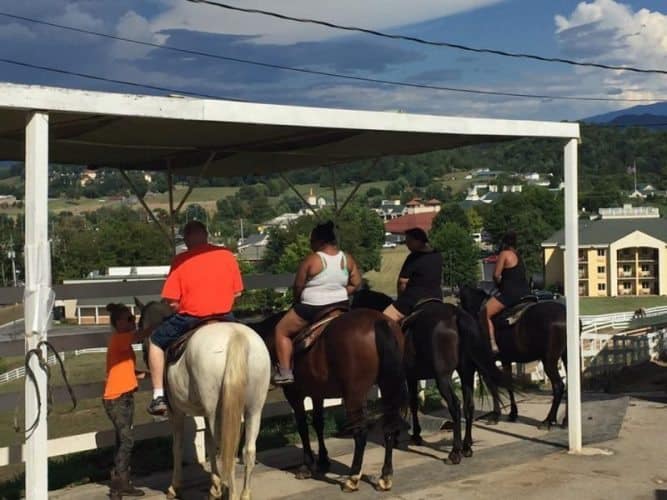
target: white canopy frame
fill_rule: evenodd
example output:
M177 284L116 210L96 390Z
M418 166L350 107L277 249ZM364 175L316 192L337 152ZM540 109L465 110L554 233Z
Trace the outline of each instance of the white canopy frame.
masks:
M578 287L577 150L580 133L578 124L547 122L469 118L284 106L197 99L116 94L24 85L0 84L0 160L25 160L26 176L25 285L25 334L27 351L46 338L52 303L50 252L48 232L48 162L109 165L129 169L163 169L167 159L174 171L197 175L199 167L210 157L208 169L211 175L237 175L250 172L248 165L261 165L264 173L285 171L294 168L335 164L390 155L412 154L478 143L524 137L554 138L564 141L565 213L565 293L568 298L567 318L569 447L572 453L582 451ZM26 378L25 418L28 425L40 414L37 428L26 436L26 499L48 498L47 424L45 411L38 412L35 389ZM41 394L46 394L46 376L33 355L30 362ZM206 142L217 136L215 145ZM172 199L170 216L174 216Z

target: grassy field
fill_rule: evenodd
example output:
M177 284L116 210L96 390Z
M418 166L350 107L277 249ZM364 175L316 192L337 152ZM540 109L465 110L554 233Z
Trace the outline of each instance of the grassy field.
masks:
M2 325L23 317L23 306L24 305L20 304L13 305L0 307L0 325Z
M364 277L367 278L372 289L379 291L392 296L396 294L396 282L403 263L409 252L405 246L401 245L393 249L382 249L382 263L380 272L374 271L365 273Z
M580 299L580 314L592 315L634 311L640 307L647 308L667 305L667 297L652 296L648 297L586 297Z
M118 207L122 203L117 200L79 198L75 200L58 198L49 200L49 210L56 212L68 211L77 214L98 209L102 207ZM238 191L239 187L198 187L193 190L184 206L197 203L201 205L208 211L213 213L216 209L216 201L233 195ZM295 186L301 194L307 197L311 189L318 197L322 196L333 202L333 190L329 187L321 187L317 184L303 184ZM163 193L146 196L146 202L152 208L168 209L168 194ZM363 184L357 194L362 196L369 188L376 187L384 191L388 181L379 181ZM350 193L355 186L349 185L343 185L337 191L337 195L340 205ZM187 190L187 186L179 185L175 187L174 200L176 206ZM0 209L0 213L14 216L24 211L20 208L12 207L4 209ZM295 196L291 190L287 189L278 197L270 197L269 201L276 205L282 196ZM140 207L137 202L136 207Z

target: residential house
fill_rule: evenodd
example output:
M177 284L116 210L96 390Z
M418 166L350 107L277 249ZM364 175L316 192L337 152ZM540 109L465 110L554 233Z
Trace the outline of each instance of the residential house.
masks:
M237 256L239 260L251 262L258 262L262 260L270 239L269 234L265 233L251 235L238 243L238 252Z
M427 232L431 229L433 220L441 208L441 202L435 199L424 201L416 197L405 205L405 214L391 220L385 221L385 231L389 233L399 235L412 228L420 228Z

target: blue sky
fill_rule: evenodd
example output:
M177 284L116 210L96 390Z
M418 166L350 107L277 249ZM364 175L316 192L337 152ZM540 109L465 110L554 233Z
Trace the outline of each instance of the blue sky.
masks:
M667 99L667 76L607 71L476 54L383 39L233 12L183 0L34 0L22 3L0 0L0 11L127 37L236 57L337 73L442 86L538 94ZM457 115L536 119L577 119L634 105L627 102L591 103L478 96L431 90L397 87L285 72L159 50L54 29L0 16L0 57L112 78L226 97L265 102ZM667 5L664 1L622 2L611 0L379 0L320 2L309 0L228 0L229 3L454 43L617 64L667 69ZM0 63L0 81L8 81L140 93L155 92L46 72Z

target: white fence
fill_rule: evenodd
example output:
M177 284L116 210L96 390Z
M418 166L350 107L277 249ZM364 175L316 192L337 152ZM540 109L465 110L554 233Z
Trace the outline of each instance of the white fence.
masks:
M7 383L25 377L25 366L22 366L1 374L0 375L0 384ZM56 359L54 355L50 355L47 359L47 364L52 365L56 364ZM60 355L63 360L65 359L65 353L61 351Z
M641 320L648 318L667 315L667 306L656 306L656 307L644 309L645 314L645 318L635 318L634 312L628 312L597 315L582 315L580 318L582 325L582 333L595 333L611 329L620 330L627 328L631 325L632 319Z

